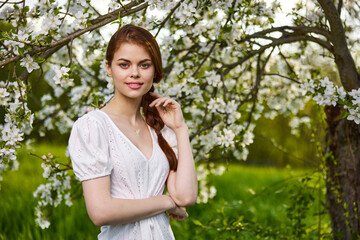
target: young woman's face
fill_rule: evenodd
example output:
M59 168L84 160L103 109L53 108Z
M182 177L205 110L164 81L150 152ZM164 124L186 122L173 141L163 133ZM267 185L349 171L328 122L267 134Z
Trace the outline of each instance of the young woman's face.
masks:
M119 48L114 54L110 67L108 63L106 65L108 74L113 78L115 89L115 95L119 95L122 97L132 98L133 99L140 98L149 91L152 85L155 72L155 68L152 61L150 56L144 47L135 44L127 43L123 43Z

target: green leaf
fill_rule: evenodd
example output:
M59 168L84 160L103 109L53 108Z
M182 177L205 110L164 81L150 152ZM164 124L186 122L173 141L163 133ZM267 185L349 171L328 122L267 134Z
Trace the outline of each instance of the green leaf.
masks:
M203 226L201 222L200 221L195 219L196 220L192 220L195 225L199 226Z
M18 49L19 55L24 56L24 49L22 48L20 48Z
M7 39L8 37L9 39L9 35L8 32L4 32L6 31L2 32L1 31L1 36Z
M45 59L38 56L34 56L34 58L37 63L41 63L45 61Z
M346 110L345 110L341 113L340 118L344 119L342 118L345 118L351 114Z

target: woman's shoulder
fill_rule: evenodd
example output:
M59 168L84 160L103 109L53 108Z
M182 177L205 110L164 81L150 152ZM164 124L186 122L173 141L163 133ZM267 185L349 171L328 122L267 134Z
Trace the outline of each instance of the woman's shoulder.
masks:
M85 114L80 117L75 121L75 125L89 124L90 123L101 124L101 125L106 123L106 118L105 113L98 109L96 109Z
M101 139L103 140L108 137L109 130L108 125L106 121L106 115L99 110L95 110L85 114L76 120L72 128L69 140L69 144L72 142L77 141L77 139L87 139L91 138L95 142Z

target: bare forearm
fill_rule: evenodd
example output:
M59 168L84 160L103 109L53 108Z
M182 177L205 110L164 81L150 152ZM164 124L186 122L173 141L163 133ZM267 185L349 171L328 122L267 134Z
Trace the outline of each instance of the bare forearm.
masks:
M87 211L91 219L97 226L129 223L141 220L157 215L166 211L172 209L176 206L171 197L164 195L156 196L144 199L127 199L113 198L110 194L110 176L99 178L93 180L83 181L83 187L84 195Z
M106 204L104 204L102 214L101 221L101 225L106 225L125 224L138 221L149 218L164 212L171 209L175 206L171 201L168 196L163 195L144 199L124 199L110 198Z
M191 205L196 202L198 187L196 173L191 147L189 139L188 128L185 126L175 130L177 140L178 150L178 167L176 172L171 172L168 179L169 183L173 185L173 187L169 187L174 191L168 191L173 198L176 203L182 205L186 206Z

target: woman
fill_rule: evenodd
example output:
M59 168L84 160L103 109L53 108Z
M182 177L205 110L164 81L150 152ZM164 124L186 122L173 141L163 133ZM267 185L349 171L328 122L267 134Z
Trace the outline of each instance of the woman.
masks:
M155 39L147 30L131 25L126 25L117 31L112 37L107 48L106 59L107 72L113 79L115 88L114 97L104 108L90 112L77 120L73 127L69 141L69 152L72 160L74 172L82 183L83 191L88 214L94 224L102 227L98 239L174 239L166 212L170 217L181 220L188 217L185 207L195 203L197 195L197 182L195 168L189 141L188 129L184 121L180 106L177 102L169 98L153 93L154 89L153 84L159 82L163 76L160 51ZM165 183L169 194L164 196ZM143 114L139 113L142 107Z

